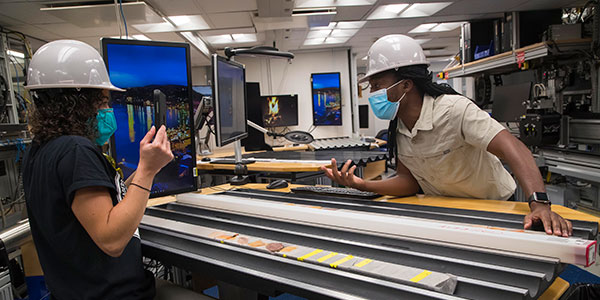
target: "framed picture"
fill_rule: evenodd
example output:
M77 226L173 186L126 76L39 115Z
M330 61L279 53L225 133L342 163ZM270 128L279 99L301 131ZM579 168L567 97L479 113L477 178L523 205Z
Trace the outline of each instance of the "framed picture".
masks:
M311 74L312 105L313 107L313 125L318 126L322 126L333 125L337 126L342 125L341 104L341 89L340 72L334 73L319 73Z

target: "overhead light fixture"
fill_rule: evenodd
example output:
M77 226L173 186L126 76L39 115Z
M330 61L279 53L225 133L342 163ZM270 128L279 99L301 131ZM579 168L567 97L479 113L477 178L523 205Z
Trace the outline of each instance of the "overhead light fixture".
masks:
M304 41L304 45L307 46L315 45L330 44L340 44L344 43L349 40L350 37L336 37L328 36L330 37L320 38L313 38L307 39Z
M311 39L307 39L304 41L304 45L306 46L315 45L319 45L324 44L326 38L313 38Z
M439 32L450 31L460 27L465 22L449 22L445 23L428 23L422 24L409 31L409 33L420 33Z
M309 31L307 37L308 39L319 38L324 38L330 35L332 31L333 30L327 29L323 30L313 30Z
M404 10L405 8L409 6L409 4L392 4L388 5L385 5L383 6L385 11L393 13L398 14Z
M147 41L152 40L146 36L142 34L136 34L131 36L133 37L133 38L137 40L145 40Z
M172 21L176 26L181 26L190 22L191 21L189 16L181 15L183 16L171 16L167 18Z
M296 8L326 7L333 6L366 6L375 4L378 0L295 0L294 4Z
M19 51L10 50L6 50L7 54L13 56L13 57L22 58L22 59L26 57L25 56L24 53L18 52Z
M205 36L206 40L211 44L228 44L243 43L256 42L257 38L256 34L224 34L226 35Z
M360 59L362 60L366 60L364 61L368 60L368 56L369 55L365 56L362 58Z
M198 15L184 15L182 16L171 16L164 18L165 22L160 23L140 24L136 24L132 25L135 29L141 32L146 33L174 32L181 31L194 31L210 29L210 26L206 22L202 16Z
M189 42L207 57L210 56L210 52L208 48L202 39L201 39L193 33L191 32L180 32L181 35Z
M428 3L415 3L411 4L403 3L395 4L381 5L367 17L367 20L376 20L400 18L409 18L430 16L450 5L453 2L432 2Z
M342 29L359 29L363 27L366 23L366 21L343 21L341 22L330 22L328 26L324 26L314 27L312 29L320 30L321 29L337 29L335 28Z
M359 29L333 29L330 35L332 37L351 37L355 35L358 30Z
M294 9L292 13L292 16L316 16L331 15L335 15L336 13L336 8L334 7L323 7L321 8L302 8Z

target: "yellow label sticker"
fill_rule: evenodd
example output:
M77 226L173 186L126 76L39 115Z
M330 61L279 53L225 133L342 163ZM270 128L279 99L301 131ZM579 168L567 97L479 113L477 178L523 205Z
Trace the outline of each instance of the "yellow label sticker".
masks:
M347 256L331 264L330 263L330 267L335 268L337 268L337 266L353 258L352 254Z
M331 252L331 253L322 257L317 260L319 262L323 262L337 255L339 253L333 252Z
M299 261L303 261L305 259L313 256L323 251L324 250L318 249L317 249L312 252L298 258Z
M415 283L419 282L431 274L432 274L432 272L427 270L424 270L424 271L417 275L411 279L410 280L411 282L415 282Z
M364 266L372 262L372 260L370 259L365 259L360 262L354 265L357 267L359 267L359 268Z

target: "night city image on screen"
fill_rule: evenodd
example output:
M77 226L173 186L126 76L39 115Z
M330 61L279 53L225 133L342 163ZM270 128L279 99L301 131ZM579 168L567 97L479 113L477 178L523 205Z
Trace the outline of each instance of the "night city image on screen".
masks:
M132 174L137 167L139 160L139 143L154 123L154 115L155 111L154 98L157 90L166 96L166 122L167 132L175 160L163 168L155 178L152 188L152 194L186 189L194 186L193 167L195 163L191 134L187 63L186 56L186 49L182 47L175 47L140 45L106 44L106 57L111 81L114 85L128 90L124 92L111 92L112 105L117 122L117 130L114 136L115 140L115 157L117 164L122 170L125 178Z
M312 87L313 109L313 125L342 125L341 112L340 73L328 73L326 74L312 74Z

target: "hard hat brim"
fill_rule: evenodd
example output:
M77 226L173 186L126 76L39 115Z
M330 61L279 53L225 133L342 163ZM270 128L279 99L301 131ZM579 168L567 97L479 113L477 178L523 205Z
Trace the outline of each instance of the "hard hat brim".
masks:
M41 89L64 88L86 88L105 89L113 91L124 92L127 90L123 89L117 87L113 85L107 86L100 86L92 84L88 85L80 84L44 84L42 85L28 85L24 87L25 89L30 90Z
M425 65L429 67L431 62L427 61L423 62L425 63L411 63L394 65L384 69L378 70L375 72L367 73L365 76L358 80L358 83L362 83L368 81L370 77L371 77L377 74L393 69L410 66L417 65Z

